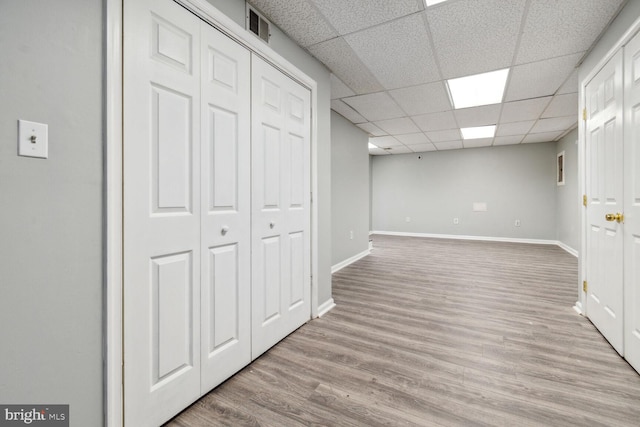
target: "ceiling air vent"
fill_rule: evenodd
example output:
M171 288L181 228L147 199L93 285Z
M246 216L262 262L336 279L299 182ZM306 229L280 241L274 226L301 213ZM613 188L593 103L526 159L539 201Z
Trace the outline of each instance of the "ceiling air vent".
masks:
M269 44L270 34L270 22L268 21L260 14L247 3L246 6L246 28L265 42Z

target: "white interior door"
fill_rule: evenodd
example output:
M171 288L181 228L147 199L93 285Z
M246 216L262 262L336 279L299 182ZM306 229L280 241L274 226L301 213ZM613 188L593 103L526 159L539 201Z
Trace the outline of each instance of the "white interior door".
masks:
M625 324L624 339L624 349L626 360L640 373L640 35L636 35L625 47L625 145L624 178L625 182L624 221L625 232L624 301Z
M623 101L622 52L618 52L588 84L586 88L586 101L587 117L586 130L587 170L586 193L588 197L587 216L587 231L586 276L588 283L586 306L587 316L619 353L623 353L623 224L610 216L608 221L606 215L615 215L623 212Z
M252 205L252 355L254 359L311 318L310 295L310 91L253 54L252 59Z
M251 361L251 317L250 210L250 52L202 21L201 41L202 96L201 121L202 149L201 161L202 179L202 235L201 260L202 294L201 303L202 325L201 336L202 394L212 389Z
M153 426L161 423L198 398L200 394L200 258L200 21L170 0L137 0L124 2L124 148L124 340L125 422L127 426Z

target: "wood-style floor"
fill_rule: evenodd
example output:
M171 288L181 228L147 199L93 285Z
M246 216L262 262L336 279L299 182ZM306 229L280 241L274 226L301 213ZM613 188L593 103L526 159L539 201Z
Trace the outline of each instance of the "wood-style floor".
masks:
M398 426L402 425L443 426L640 426L640 376L616 353L588 320L571 309L577 298L577 259L554 246L382 236L374 236L373 254L333 275L333 296L338 306L322 318L311 321L170 422L168 426Z

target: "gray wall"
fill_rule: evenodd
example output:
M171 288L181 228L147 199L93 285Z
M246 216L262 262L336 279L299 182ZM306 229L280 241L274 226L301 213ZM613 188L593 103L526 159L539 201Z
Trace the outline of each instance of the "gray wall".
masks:
M70 404L71 426L100 426L103 420L102 341L102 222L103 128L102 124L103 40L103 0L59 0L54 2L30 0L0 1L0 168L0 282L0 403ZM17 157L17 119L22 119L49 124L49 159Z
M557 186L556 199L556 212L557 228L556 239L568 246L576 251L580 251L580 214L581 198L579 186L578 167L578 130L576 129L557 142L557 153L565 152L564 170L565 174L565 186Z
M375 156L373 160L373 231L447 234L456 235L556 240L556 188L555 177L556 143L541 143L520 145L423 153L419 161L418 154ZM487 212L472 212L473 202L486 202ZM516 218L522 222L519 228L514 226ZM452 220L459 217L459 224L455 226ZM410 222L406 222L406 217L410 217Z
M318 204L319 213L318 222L319 233L318 240L318 293L320 305L332 297L331 290L331 138L330 93L330 73L323 65L291 40L281 31L273 25L270 45L276 52L296 66L317 82L318 86L318 108L317 112L318 120L317 126L318 132L318 194L314 194L314 202ZM206 0L243 27L245 26L245 0Z
M368 249L369 231L369 168L368 135L355 126L340 115L332 111L331 118L331 173L332 185L331 189L332 219L332 264L335 265ZM354 232L351 240L350 232Z

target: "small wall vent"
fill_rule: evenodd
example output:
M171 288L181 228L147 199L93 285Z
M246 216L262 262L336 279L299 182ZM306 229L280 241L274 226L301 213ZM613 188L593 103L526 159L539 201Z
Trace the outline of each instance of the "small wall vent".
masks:
M271 36L270 29L271 23L267 20L258 12L254 9L246 2L246 29L251 32L257 36L266 43L268 44Z

